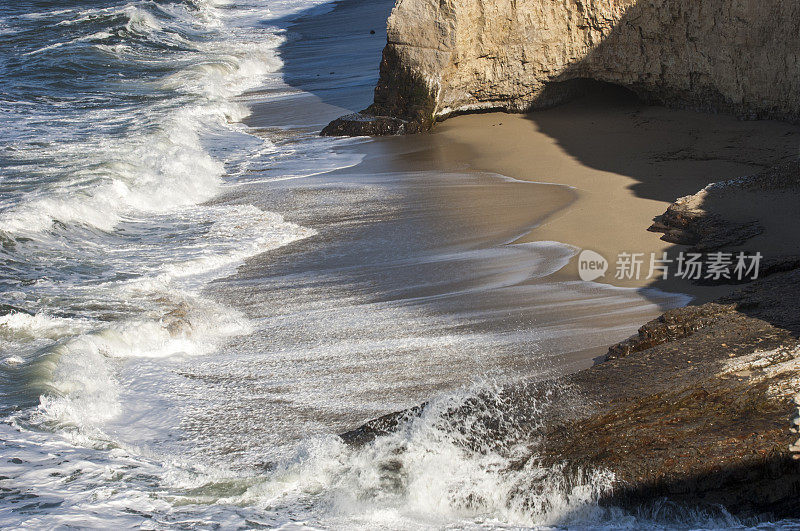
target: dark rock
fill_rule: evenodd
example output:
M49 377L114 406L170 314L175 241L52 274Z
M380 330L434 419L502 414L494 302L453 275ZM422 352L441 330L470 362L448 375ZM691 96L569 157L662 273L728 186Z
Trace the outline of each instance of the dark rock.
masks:
M432 127L435 121L434 113L436 108L435 91L417 74L401 63L396 51L393 47L387 46L384 50L380 68L380 78L375 91L374 104L359 113L342 117L331 122L321 133L325 136L381 136L403 134L414 134L427 131Z
M407 122L403 120L386 116L375 116L362 112L344 116L333 121L322 130L321 135L326 136L388 136L405 134Z
M712 303L697 307L690 307L671 310L654 320L649 322L640 328L637 335L610 347L605 360L621 358L633 353L648 349L667 342L686 337L699 330L717 322L720 316L729 314L734 311L734 305L724 305Z
M419 415L425 404L403 411L391 413L370 421L355 429L344 433L340 435L344 442L355 447L359 447L371 442L376 438L394 432L405 422L410 418Z
M0 303L0 316L1 316L13 313L21 313L29 315L34 315L28 311L21 308L6 304Z
M796 336L800 336L800 309L797 305L796 301L800 300L800 269L794 269L787 271L779 271L778 268L788 267L793 261L778 263L770 275L744 286L732 294L719 299L719 303L735 305L737 312L765 321L776 327L790 332Z
M698 506L723 505L736 514L754 515L768 513L780 516L800 516L797 494L800 490L800 469L787 448L799 436L788 431L795 408L790 399L799 391L800 343L792 329L798 327L800 310L793 301L800 290L800 272L794 271L765 278L715 303L673 310L642 327L638 336L611 348L608 361L565 379L582 390L586 399L597 405L596 410L576 423L552 424L536 454L545 463L568 461L575 467L613 470L618 485L603 501L612 505L638 506L666 495L671 501Z

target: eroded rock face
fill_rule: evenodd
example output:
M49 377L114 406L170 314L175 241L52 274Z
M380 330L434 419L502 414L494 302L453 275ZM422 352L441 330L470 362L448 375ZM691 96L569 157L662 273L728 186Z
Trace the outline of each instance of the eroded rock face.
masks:
M800 117L800 101L795 96L800 88L800 30L800 4L775 0L491 0L398 0L388 22L388 39L371 114L391 116L414 123L407 132L427 129L435 119L455 113L486 109L501 109L516 112L556 105L585 90L585 79L619 84L634 91L646 100L685 107L720 110L750 117L773 117L795 121Z
M800 470L797 459L797 429L789 422L795 410L793 398L800 389L800 345L796 332L797 310L790 298L800 291L800 271L771 275L716 303L674 310L644 326L637 337L610 349L610 354L628 352L566 379L585 392L585 396L599 406L576 426L556 423L546 437L541 450L548 460L567 458L575 467L603 467L614 471L617 485L606 501L616 505L632 505L663 495L674 501L705 505L722 504L732 511L753 514L797 515L800 510L797 494L800 489Z

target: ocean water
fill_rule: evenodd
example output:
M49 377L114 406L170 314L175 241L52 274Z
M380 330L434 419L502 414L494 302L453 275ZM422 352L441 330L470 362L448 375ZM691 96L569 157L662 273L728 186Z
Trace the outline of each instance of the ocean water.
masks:
M534 203L541 186L494 175L375 170L384 154L365 139L322 139L315 134L328 119L369 102L391 1L330 3L324 0L77 0L73 2L25 1L0 3L0 474L0 525L12 527L283 528L639 527L740 525L724 513L707 515L656 509L636 516L593 503L613 478L601 471L576 482L567 482L559 470L508 466L524 449L522 426L508 411L501 388L512 381L530 381L586 363L586 353L625 337L649 314L686 299L548 280L576 251L556 242L507 246L539 220L491 219L474 211L475 197L487 198L491 212L524 201ZM335 435L371 418L423 402L431 404L422 417L407 420L399 431L362 448L349 448ZM508 431L507 444L473 444L484 417L499 418ZM456 422L448 413L478 395L491 397L483 408ZM528 429L548 403L526 406ZM560 407L581 407L578 397Z

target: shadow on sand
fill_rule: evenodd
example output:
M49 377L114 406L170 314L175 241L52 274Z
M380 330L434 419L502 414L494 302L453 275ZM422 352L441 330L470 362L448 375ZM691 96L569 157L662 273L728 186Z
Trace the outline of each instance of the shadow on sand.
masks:
M746 170L741 173L727 175L707 174L707 182L727 180L753 173L796 155L797 137L789 134L780 142L763 151L757 149L743 152L738 148L749 137L759 137L763 122L745 122L733 134L736 138L721 136L718 132L687 123L685 134L691 140L684 150L659 154L665 161L683 160L696 162L688 176L686 166L675 165L670 169L642 161L638 156L643 150L656 151L661 148L644 143L618 144L591 140L598 135L591 122L576 116L575 120L551 119L551 114L532 113L527 116L543 132L558 142L565 152L589 167L632 177L636 182L631 189L638 197L667 202L697 191L696 183L702 176L704 161L723 159ZM388 16L392 1L371 3L360 0L346 0L334 5L333 11L320 17L309 16L294 20L289 31L302 35L301 39L289 41L281 50L287 83L313 95L323 107L315 107L321 125L347 111L355 111L368 105L377 74L380 51L385 41L385 24L379 22ZM681 480L662 483L639 483L619 491L605 501L617 505L634 505L661 495L692 503L692 496L710 484L716 493L726 492L730 495L723 500L709 499L730 505L731 499L739 499L751 504L737 508L750 512L772 511L779 516L797 515L799 511L796 500L800 481L796 465L783 454L748 464L725 466L711 473L701 472L690 474ZM758 304L741 304L738 311L791 331L796 337L800 327L797 310L785 301L800 292L787 290L780 284L769 287L775 294L764 298L765 289L761 289ZM592 97L600 93L605 100L625 102L626 106L638 96L624 88L587 79L568 81L571 94ZM674 286L657 281L647 287L669 290ZM685 245L672 245L670 255L691 249ZM642 220L641 230L645 231L652 220ZM642 126L642 121L632 120L633 126ZM694 115L701 123L703 115ZM641 291L648 298L648 290ZM635 375L641 381L641 372Z

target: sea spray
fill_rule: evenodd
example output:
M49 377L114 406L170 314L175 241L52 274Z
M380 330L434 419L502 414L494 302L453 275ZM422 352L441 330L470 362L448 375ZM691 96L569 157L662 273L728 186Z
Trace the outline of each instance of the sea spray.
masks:
M13 60L0 61L3 110L0 143L0 245L2 302L19 308L0 319L0 387L3 397L0 522L10 527L288 527L306 524L324 528L497 527L513 525L634 525L637 516L612 512L593 503L612 479L604 471L574 471L538 460L535 444L545 418L585 405L555 389L525 396L491 383L448 393L464 374L480 371L501 357L511 368L540 352L534 344L549 335L555 347L595 328L577 317L544 329L534 314L546 304L587 306L585 296L521 282L549 274L573 253L556 243L481 250L492 235L459 234L444 253L440 242L399 241L409 226L396 223L402 214L423 222L433 208L425 183L438 182L456 198L464 174L359 174L351 181L324 178L324 171L355 165L364 156L333 148L365 142L318 139L314 130L293 131L270 123L267 111L257 129L238 123L250 112L245 103L311 101L311 95L283 83L276 48L297 37L283 29L290 14L323 1L183 1L86 3L74 9L0 5L0 55L12 49ZM407 405L411 394L436 395L419 416L409 415L397 430L356 448L327 431L346 415L364 418ZM358 250L378 253L384 277L371 277L366 252L348 256L343 241L349 236L365 240ZM507 300L527 300L521 320L499 325ZM607 312L641 310L617 292ZM421 263L429 274L380 290L383 280L419 273ZM467 297L484 295L491 289L497 300L484 312ZM463 309L441 313L438 303L458 297ZM377 66L384 39L373 38ZM470 176L467 187L485 182L482 176ZM434 256L409 256L421 247Z
M435 398L418 411L399 416L397 424L391 433L377 436L368 443L352 446L337 438L310 439L301 445L295 457L275 465L267 480L251 487L243 495L226 499L230 503L255 503L274 510L306 505L316 508L317 522L324 526L347 522L361 526L382 525L401 527L425 524L437 526L455 522L501 522L505 525L544 526L599 523L608 513L596 506L597 499L610 488L614 476L604 471L568 472L563 466L544 467L539 464L535 452L536 434L553 415L563 417L583 405L570 391L543 384L519 384L509 387L486 383Z

